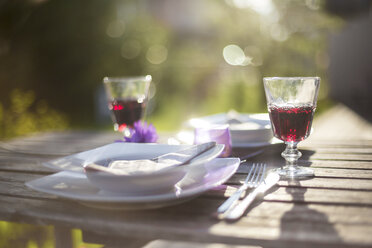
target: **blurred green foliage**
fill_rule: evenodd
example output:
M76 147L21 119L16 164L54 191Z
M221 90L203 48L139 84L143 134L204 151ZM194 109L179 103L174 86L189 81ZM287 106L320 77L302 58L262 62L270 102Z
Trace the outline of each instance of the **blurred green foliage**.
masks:
M267 6L242 6L243 0L215 1L211 0L174 2L166 0L158 1L83 0L67 1L61 0L39 1L4 1L0 7L0 100L3 113L1 138L49 128L96 126L102 122L110 126L110 119L97 114L96 100L103 76L123 76L151 74L157 91L151 102L149 119L161 130L177 129L187 118L235 109L242 112L265 112L265 101L262 86L262 76L320 76L322 80L319 107L322 108L322 101L327 99L327 69L329 61L327 53L327 36L343 22L322 12L321 1L277 0L260 2ZM243 51L248 62L240 65L230 65L222 53L228 45L234 45ZM7 96L16 89L24 92L25 102L22 110L15 110L13 96ZM32 93L33 103L43 105L47 111L42 114L35 108L27 109L29 98ZM14 131L6 131L9 123L14 123ZM22 115L16 111L24 111Z
M62 114L57 112L49 107L45 100L40 100L36 101L34 91L22 91L18 89L15 89L10 92L9 99L10 104L8 108L4 108L0 102L0 138L7 138L24 135L30 133L46 130L62 130L68 127L68 123L66 119Z
M0 247L5 248L51 248L55 247L54 227L50 226L41 226L19 223L0 221ZM103 245L97 244L92 244L83 242L83 238L82 231L78 229L71 229L72 245L73 248L98 248L103 247Z
M25 248L47 248L54 247L53 228L51 228L22 224L0 221L0 247Z

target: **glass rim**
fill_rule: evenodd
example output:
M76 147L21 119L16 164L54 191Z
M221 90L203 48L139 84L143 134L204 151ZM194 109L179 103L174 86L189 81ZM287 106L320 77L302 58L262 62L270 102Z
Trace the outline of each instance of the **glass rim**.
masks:
M263 79L266 81L271 80L269 81L274 80L296 80L311 79L318 80L319 82L320 78L321 77L315 76L313 77L264 77Z
M150 75L144 75L142 76L135 76L117 77L104 77L103 80L104 83L115 82L135 81L143 81L150 82L152 80L152 76Z

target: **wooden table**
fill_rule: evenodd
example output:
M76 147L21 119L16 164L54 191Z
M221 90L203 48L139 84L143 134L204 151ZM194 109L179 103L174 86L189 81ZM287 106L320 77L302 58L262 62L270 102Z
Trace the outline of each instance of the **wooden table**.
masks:
M44 133L3 143L0 153L0 220L29 223L39 225L55 225L57 247L68 247L71 243L69 236L69 228L81 228L84 232L84 238L88 242L99 243L106 242L108 247L120 247L143 246L147 242L156 239L191 242L184 247L194 247L192 242L205 243L218 243L265 247L372 247L372 140L349 140L343 139L333 140L309 139L300 146L304 155L301 159L301 164L313 168L316 176L310 180L296 181L282 181L267 194L264 199L256 202L238 222L227 222L215 219L212 215L217 208L239 185L245 177L248 167L243 164L236 174L229 179L226 185L210 191L190 201L174 206L153 210L131 211L108 211L86 207L76 202L60 199L52 195L37 192L26 187L23 183L52 173L52 171L42 166L42 162L61 156L89 149L110 143L117 138L116 134L109 132L77 132ZM284 163L279 154L282 147L272 147L251 161L267 162L271 167L277 167ZM249 152L243 149L233 151L237 155Z

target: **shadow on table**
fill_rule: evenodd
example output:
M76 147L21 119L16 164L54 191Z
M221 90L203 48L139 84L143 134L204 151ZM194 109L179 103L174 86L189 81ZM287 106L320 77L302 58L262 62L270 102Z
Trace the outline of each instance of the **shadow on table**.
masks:
M304 166L310 166L312 164L310 160L311 156L312 156L316 153L315 152L314 150L308 150L298 149L301 151L302 155L299 161L299 165Z
M309 207L305 200L304 196L308 188L301 187L301 181L290 180L286 189L286 192L291 195L294 203L292 208L283 214L280 225L280 240L288 240L288 247L300 247L301 240L308 240L316 246L316 242L336 242L341 240L332 223L329 222L327 215ZM300 240L297 243L292 241L296 239Z
M247 161L249 163L265 163L267 164L269 169L273 169L285 166L286 163L284 158L280 155L285 149L285 145L283 144L277 144L274 146L272 146L265 148L264 152ZM310 167L312 163L310 160L311 156L315 154L315 150L304 150L300 148L301 149L299 149L302 154L301 158L299 159L298 164L299 166Z
M309 207L305 200L305 193L307 192L307 188L301 185L301 181L295 180L289 180L286 188L286 192L291 195L293 203L292 208L285 212L281 218L280 223L280 235L279 239L281 244L285 244L286 247L310 247L308 243L304 243L304 241L309 240L316 247L316 243L327 242L336 242L341 240L332 223L329 222L327 215ZM285 161L281 156L281 152L285 149L285 145L270 148L263 153L253 159L253 162L265 162L272 168L277 168L285 165ZM315 150L300 149L302 156L298 162L298 166L310 167L312 163L310 159L315 154ZM263 247L268 248L276 247L276 242L265 244ZM246 211L248 212L258 204L255 204Z

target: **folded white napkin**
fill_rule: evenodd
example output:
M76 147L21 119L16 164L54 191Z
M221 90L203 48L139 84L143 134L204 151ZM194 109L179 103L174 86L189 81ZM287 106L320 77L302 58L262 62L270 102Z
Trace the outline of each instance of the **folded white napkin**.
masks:
M95 164L94 163L84 166L85 170L90 172L94 171L101 172L106 172L111 174L120 175L134 175L152 173L158 171L168 169L177 166L183 165L188 163L197 158L197 157L217 145L215 142L208 142L198 145L194 145L189 148L176 152L165 154L153 159L131 160L116 160L111 162L107 167Z

